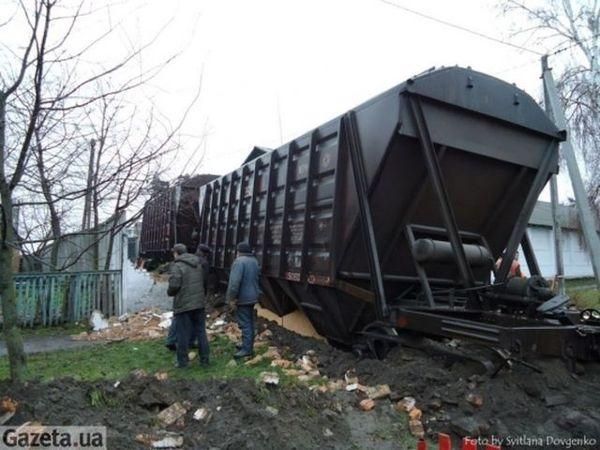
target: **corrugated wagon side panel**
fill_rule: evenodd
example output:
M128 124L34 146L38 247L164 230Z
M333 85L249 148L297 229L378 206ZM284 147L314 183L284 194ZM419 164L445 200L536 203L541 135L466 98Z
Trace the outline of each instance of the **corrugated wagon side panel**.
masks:
M235 248L238 242L247 241L252 246L262 267L263 274L274 277L319 284L331 284L333 268L331 256L335 234L333 230L333 217L339 142L337 125L332 123L297 139L281 149L276 150L256 159L237 170L203 187L200 196L202 203L200 233L201 239L213 248L213 266L222 269L229 269L235 257Z
M169 236L170 234L170 221L172 204L171 197L171 189L149 200L145 205L140 242L140 252L142 256L151 257L156 257L165 252L168 252L172 246Z

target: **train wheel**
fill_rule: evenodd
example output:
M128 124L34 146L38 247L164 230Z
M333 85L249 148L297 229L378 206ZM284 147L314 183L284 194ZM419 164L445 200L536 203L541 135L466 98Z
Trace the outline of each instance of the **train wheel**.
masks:
M378 323L374 323L367 326L363 331L366 335L367 347L372 357L379 359L385 359L390 350L397 345L391 338L396 337L397 333L395 329L384 324Z

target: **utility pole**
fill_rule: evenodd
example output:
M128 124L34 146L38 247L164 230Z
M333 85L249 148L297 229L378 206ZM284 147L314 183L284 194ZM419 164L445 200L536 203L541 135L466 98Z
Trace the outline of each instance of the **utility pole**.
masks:
M600 288L600 239L597 233L594 218L591 211L570 138L567 136L567 140L561 144L562 154L566 161L569 174L575 196L576 204L585 240L589 249L592 265L597 286ZM567 124L563 109L560 104L557 89L552 75L551 70L548 66L548 55L542 56L542 74L546 108L549 115L553 120L559 129L567 130Z
M84 207L83 214L81 230L86 230L91 228L91 220L92 198L92 189L94 174L95 145L96 143L95 139L91 139L89 143L90 147L89 167L88 168L86 191L84 202Z
M559 200L558 199L557 175L553 174L551 178L551 206L553 225L554 251L555 258L556 278L558 286L558 293L565 295L564 270L562 247L562 243L561 228L558 213Z

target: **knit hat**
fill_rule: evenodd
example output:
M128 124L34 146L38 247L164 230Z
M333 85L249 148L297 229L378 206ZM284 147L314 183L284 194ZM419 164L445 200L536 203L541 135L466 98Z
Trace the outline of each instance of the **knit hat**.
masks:
M212 251L210 247L207 245L202 243L200 244L199 244L197 249L197 253L203 253L210 254Z
M181 243L176 243L178 244L175 244L172 250L174 252L180 255L188 252L186 245Z
M240 242L237 246L237 250L239 253L248 254L252 254L252 249L248 243L246 242Z

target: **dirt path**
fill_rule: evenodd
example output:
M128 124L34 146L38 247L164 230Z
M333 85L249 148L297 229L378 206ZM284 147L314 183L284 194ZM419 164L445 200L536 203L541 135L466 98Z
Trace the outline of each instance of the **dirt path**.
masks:
M66 350L78 348L85 346L91 345L95 342L74 340L69 336L40 336L24 337L24 349L27 354L41 353L46 352L52 352L62 350ZM0 357L6 356L7 352L6 345L4 340L0 340Z

